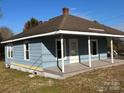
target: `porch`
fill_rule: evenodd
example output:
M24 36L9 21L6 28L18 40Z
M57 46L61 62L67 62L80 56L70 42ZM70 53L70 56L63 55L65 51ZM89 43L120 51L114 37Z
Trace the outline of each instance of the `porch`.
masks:
M78 63L76 63L65 65L65 71L63 74L62 71L57 67L51 67L44 69L44 72L47 73L46 76L48 75L48 78L50 74L51 75L55 78L60 79L65 79L65 78L73 76L84 72L90 71L96 69L110 67L124 64L124 60L122 59L114 59L114 63L111 62L111 59L108 59L106 60L92 61L92 67L89 67L89 66L88 62Z
M97 36L96 37L92 36L83 36L83 38L81 37L77 39L73 37L69 38L69 46L68 48L64 47L66 46L65 42L66 38L67 40L66 35L60 35L59 45L57 42L55 47L59 49L56 49L57 57L57 59L61 59L61 67L60 65L61 71L62 73L66 73L65 70L66 70L65 68L66 62L65 64L66 59L65 61L66 54L65 53L67 52L66 49L70 49L68 50L69 52L69 59L70 63L76 63L74 62L81 63L83 61L87 60L87 62L85 63L83 62L86 67L88 67L92 68L93 66L92 62L94 59L95 57L95 60L100 60L107 59L107 38L109 38L110 48L110 57L112 58L110 58L108 63L114 63L114 56L113 52L114 52L113 42L113 38L111 37L103 37L103 39L101 39L102 35L101 37ZM83 40L83 44L82 42Z

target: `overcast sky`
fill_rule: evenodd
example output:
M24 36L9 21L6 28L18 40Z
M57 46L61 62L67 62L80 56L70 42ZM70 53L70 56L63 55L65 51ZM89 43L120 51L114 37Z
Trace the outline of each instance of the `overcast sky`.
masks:
M0 26L6 26L13 30L16 33L18 33L22 31L23 29L24 23L29 19L33 17L37 18L39 20L43 20L43 21L47 20L51 18L62 14L61 11L63 7L68 7L70 10L70 14L75 15L86 18L90 20L97 20L97 21L102 23L103 24L114 27L119 29L124 30L124 0L0 0L0 7L2 8L3 16L0 20Z

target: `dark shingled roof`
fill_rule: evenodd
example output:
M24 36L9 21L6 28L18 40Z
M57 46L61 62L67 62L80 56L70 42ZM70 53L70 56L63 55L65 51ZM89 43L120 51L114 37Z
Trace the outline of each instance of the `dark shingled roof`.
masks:
M120 35L124 35L124 32L120 31L104 25L99 23L95 21L90 21L76 16L70 15L60 15L60 16L50 19L50 20L38 25L38 26L30 30L31 31L23 32L21 33L16 35L9 39L10 40L16 39L20 38L25 37L36 35L50 32L55 31L62 30L75 31L86 32L101 33L109 34ZM89 30L88 28L103 29L104 31Z

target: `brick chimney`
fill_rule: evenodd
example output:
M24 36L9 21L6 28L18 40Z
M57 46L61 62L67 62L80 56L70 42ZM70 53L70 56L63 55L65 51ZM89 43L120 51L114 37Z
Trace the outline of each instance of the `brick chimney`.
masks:
M63 8L63 9L62 12L63 10L63 15L69 15L69 8Z

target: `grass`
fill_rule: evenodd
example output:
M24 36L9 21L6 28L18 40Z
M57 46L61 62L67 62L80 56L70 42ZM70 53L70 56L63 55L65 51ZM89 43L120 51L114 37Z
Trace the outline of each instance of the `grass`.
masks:
M15 70L10 69L6 69L3 62L1 60L0 65L0 93L124 93L124 65L114 67L103 69L94 70L92 71L77 75L70 78L68 78L64 80L56 80L48 78L41 77L37 76L32 78L29 78L29 73L27 73Z
M45 78L37 76L33 78L29 78L29 73L27 73L11 69L7 69L4 67L4 63L2 62L0 62L0 93L59 93L59 92L56 88L56 84L54 84L54 82L55 80L47 78Z

